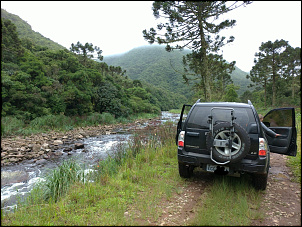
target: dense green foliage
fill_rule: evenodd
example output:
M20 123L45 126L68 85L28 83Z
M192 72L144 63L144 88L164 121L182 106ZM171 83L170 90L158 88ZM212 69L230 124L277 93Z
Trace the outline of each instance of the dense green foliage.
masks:
M128 77L134 80L140 80L154 85L155 86L174 93L180 96L190 97L192 94L189 87L184 84L181 74L183 65L182 67L181 58L190 52L188 50L171 52L169 53L165 51L163 47L159 46L144 46L142 47L136 48L124 54L116 56L112 56L104 57L104 61L109 65L120 66L126 70Z
M262 93L264 104L264 106L270 105L274 106L285 105L299 105L301 98L301 77L301 47L294 48L289 45L287 41L281 39L274 42L269 41L261 44L259 48L259 52L255 53L255 65L252 69L249 76L246 77L249 78L255 83L252 85L259 85L264 90L264 94Z
M95 51L99 59L102 59L100 48L87 43L83 46L79 41L76 45L72 44L71 51L64 49L54 49L50 46L42 46L36 45L34 40L29 37L21 38L18 34L16 26L12 21L2 17L1 21L2 25L2 39L1 72L2 94L2 117L13 116L23 120L30 121L38 117L53 115L78 116L89 115L93 113L109 113L117 118L121 117L125 118L133 114L144 113L158 113L162 110L166 110L177 107L181 101L176 99L172 93L149 85L138 80L134 81L125 76L125 71L119 66L109 66L103 62L96 62L92 58ZM22 24L18 19L17 24Z

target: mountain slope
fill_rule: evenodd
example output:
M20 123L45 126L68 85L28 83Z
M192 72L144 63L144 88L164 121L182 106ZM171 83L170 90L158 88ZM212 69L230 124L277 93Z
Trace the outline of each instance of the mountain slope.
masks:
M104 57L104 60L108 65L121 66L122 68L127 70L127 75L132 79L137 79L174 92L177 93L183 94L187 97L191 95L191 92L188 86L183 84L182 75L176 71L182 72L182 68L181 61L183 56L190 52L187 50L181 51L177 50L170 52L165 51L164 47L156 45L154 46L146 46L135 48L128 52L124 54L116 56L112 56Z
M44 36L37 32L33 31L30 25L19 17L19 16L9 13L5 10L1 8L1 18L3 18L11 20L16 26L19 37L19 38L24 39L31 39L36 45L45 46L49 47L50 49L57 50L62 49L66 49L66 48Z
M153 45L151 46L144 46L133 49L123 54L104 57L104 61L109 65L120 66L128 72L126 74L132 79L136 79L150 83L156 86L164 88L179 94L183 94L188 98L192 93L191 88L184 84L181 72L183 71L182 59L184 55L190 53L190 50L185 50L181 51L177 50L170 52L165 51L165 46ZM247 87L250 82L246 77L247 73L236 67L231 76L235 85L241 86L238 92L239 95L243 94L247 89Z

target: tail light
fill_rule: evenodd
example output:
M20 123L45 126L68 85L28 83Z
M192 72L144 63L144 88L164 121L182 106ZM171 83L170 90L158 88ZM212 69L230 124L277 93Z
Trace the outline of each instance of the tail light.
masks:
M268 148L267 150L268 146L267 143L264 138L259 138L259 150L258 155L261 156L266 156L267 152Z
M185 131L181 131L179 134L178 139L178 146L180 147L184 147L184 141L185 135Z

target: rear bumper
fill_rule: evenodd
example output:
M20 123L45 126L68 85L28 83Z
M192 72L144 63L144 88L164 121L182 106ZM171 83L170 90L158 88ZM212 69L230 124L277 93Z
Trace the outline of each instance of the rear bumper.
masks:
M240 172L261 173L266 173L269 161L268 157L266 156L264 157L258 157L258 158L254 160L250 159L243 159L236 163L230 163L223 165L229 167L232 171L236 172ZM181 163L205 169L207 163L208 164L217 165L211 159L209 154L201 154L190 152L186 152L182 149L178 149L178 162Z

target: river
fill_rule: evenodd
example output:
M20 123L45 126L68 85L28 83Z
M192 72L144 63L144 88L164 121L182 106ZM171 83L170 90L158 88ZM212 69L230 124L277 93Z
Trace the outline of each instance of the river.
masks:
M71 158L84 167L86 171L89 171L93 166L97 164L100 159L105 159L108 155L112 154L117 145L123 143L127 143L133 135L133 128L118 128L113 133L106 135L100 135L93 137L88 137L73 143L80 142L84 144L84 148L72 152L72 155L68 155L65 151L59 159L50 159L46 161L37 163L32 160L26 160L14 165L1 167L1 209L8 211L13 210L17 203L18 199L22 199L26 197L33 187L38 181L43 180L43 177L51 170L58 167L63 161ZM179 114L174 114L163 111L159 123L170 121L176 123L179 117ZM60 148L62 150L70 145L70 148L73 144L65 145ZM136 127L143 128L147 126L147 123Z

